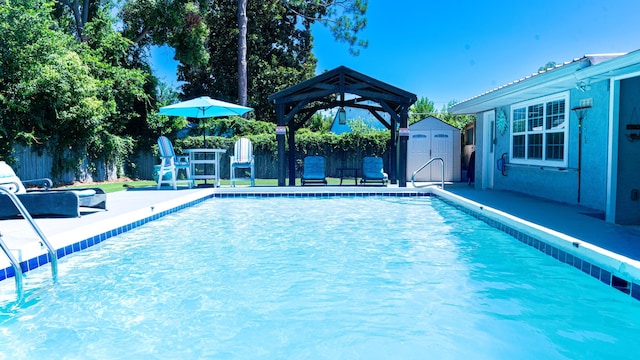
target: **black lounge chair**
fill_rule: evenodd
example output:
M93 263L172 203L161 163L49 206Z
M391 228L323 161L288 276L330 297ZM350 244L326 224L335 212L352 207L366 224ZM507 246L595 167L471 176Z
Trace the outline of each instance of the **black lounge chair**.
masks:
M106 193L101 188L84 188L64 190L48 189L53 185L50 179L42 179L21 181L7 164L0 161L0 186L16 194L18 198L32 217L80 217L82 208L89 208L106 210ZM22 215L7 195L0 193L0 218L5 219L18 217ZM39 189L26 190L25 186L35 186Z

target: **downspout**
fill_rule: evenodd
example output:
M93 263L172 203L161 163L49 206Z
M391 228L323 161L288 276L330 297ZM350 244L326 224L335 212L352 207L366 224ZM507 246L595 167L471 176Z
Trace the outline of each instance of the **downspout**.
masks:
M582 148L582 141L583 121L586 115L586 110L592 107L590 105L586 106L581 106L570 109L573 111L575 111L578 118L578 153L577 176L577 203L579 204L581 201L581 170Z
M579 139L578 148L578 158L577 181L577 203L580 204L581 198L581 161L582 155L581 157L582 149L582 125L583 117L581 111L580 113L578 127L579 134L578 141Z

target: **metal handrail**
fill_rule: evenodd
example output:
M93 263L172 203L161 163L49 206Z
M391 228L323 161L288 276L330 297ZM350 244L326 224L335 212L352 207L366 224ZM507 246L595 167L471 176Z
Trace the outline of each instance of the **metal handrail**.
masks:
M15 258L7 246L2 239L2 235L0 232L0 246L9 259L14 270L15 276L16 290L18 301L22 300L23 294L23 275L22 270L19 263Z
M40 238L47 248L49 255L51 264L52 278L56 281L58 271L57 262L58 258L55 250L42 231L35 222L16 194L3 187L0 187L0 191L6 194L11 199L13 203L20 212L24 219L28 221L32 228ZM16 270L16 275L18 272L16 268Z
M442 163L441 182L441 188L444 189L444 170L445 166L444 161L442 158L438 157L430 159L427 163L423 165L418 169L412 173L411 182L413 186L413 187L417 187L415 184L415 178L416 174L425 168L433 162L433 161L438 160Z

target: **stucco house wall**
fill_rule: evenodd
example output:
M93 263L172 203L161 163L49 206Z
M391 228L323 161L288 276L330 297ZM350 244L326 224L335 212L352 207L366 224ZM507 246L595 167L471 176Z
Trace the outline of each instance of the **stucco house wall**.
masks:
M581 205L604 213L606 221L624 225L640 224L640 50L629 53L619 53L588 55L539 72L456 104L450 110L455 114L477 114L476 188L517 191L565 203ZM504 153L508 161L503 175L496 165ZM494 111L498 122L509 126L486 126ZM514 109L518 109L517 117L513 119ZM515 137L512 126L517 126ZM500 121L504 113L505 122ZM488 156L489 148L493 153Z
M601 81L591 85L588 91L569 90L569 105L571 110L580 106L580 100L592 98L592 108L583 110L581 145L579 150L580 124L578 111L569 110L568 133L568 167L560 167L524 165L508 163L503 175L496 165L503 154L510 154L511 127L502 133L496 128L494 189L521 192L566 203L577 204L604 211L606 206L607 155L609 98L609 90L608 81ZM503 112L506 117L507 123L511 124L511 104L496 109L496 114ZM478 113L476 119L482 119L482 113ZM476 174L483 165L480 161ZM478 135L479 140L485 136ZM480 124L477 129L483 129Z

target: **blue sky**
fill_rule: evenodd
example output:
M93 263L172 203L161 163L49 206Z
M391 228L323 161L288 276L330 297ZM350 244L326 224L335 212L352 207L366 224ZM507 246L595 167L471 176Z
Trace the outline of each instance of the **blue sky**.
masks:
M318 25L314 26L314 53L318 60L317 74L342 65L433 101L438 109L451 100L460 101L529 75L551 60L560 63L588 54L622 52L628 52L640 49L640 29L638 18L640 11L640 0L563 0L549 1L493 0L489 1L449 0L369 0L367 15L368 25L361 35L370 45L356 57L349 54L347 45L335 42L329 31ZM156 49L152 54L154 68L158 77L174 83L175 62L169 61L173 55L170 49Z

